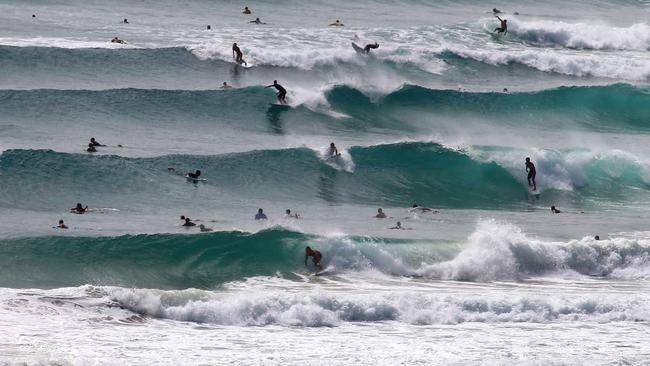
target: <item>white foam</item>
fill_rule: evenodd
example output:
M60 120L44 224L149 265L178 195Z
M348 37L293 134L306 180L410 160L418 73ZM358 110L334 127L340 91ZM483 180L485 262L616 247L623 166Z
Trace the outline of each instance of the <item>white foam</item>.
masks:
M646 23L639 23L626 27L616 27L605 24L582 23L568 23L559 21L539 20L522 20L512 16L508 21L508 33L524 40L554 46L559 46L576 49L607 50L624 50L645 51L650 50L650 26Z

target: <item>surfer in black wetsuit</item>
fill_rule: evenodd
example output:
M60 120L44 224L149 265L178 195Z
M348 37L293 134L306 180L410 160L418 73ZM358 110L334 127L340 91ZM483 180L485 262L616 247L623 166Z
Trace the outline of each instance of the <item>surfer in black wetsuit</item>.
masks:
M555 214L561 213L561 211L557 209L556 208L555 206L551 206L551 212Z
M368 44L363 48L364 53L368 54L369 53L371 49L376 49L380 46L379 45L376 41L374 44Z
M535 165L531 162L529 157L526 157L525 161L526 171L528 172L528 176L527 177L529 186L533 186L533 191L536 191L536 184L535 180L536 174L536 170Z
M262 22L258 16L255 20L249 22L249 23L260 24L267 24L263 22Z
M233 52L233 56L238 64L242 64L247 65L247 63L242 59L243 55L240 49L237 44L238 43L233 43L232 50Z
M91 137L89 146L91 145L95 147L102 146L107 146L100 143L93 137Z
M507 34L507 20L503 19L502 19L498 16L495 17L501 22L500 27L495 28L495 30L494 31L498 33L504 33L504 35Z
M89 143L87 148L86 151L92 153L97 152L97 150L95 146L91 143Z
M245 14L252 14L252 12L246 5L245 8L242 13Z
M200 177L201 173L201 171L200 170L196 170L195 173L189 172L187 173L187 177L194 179L198 179Z
M276 82L278 81L274 79L274 83L272 85L266 86L266 88L273 87L278 91L277 95L278 101L282 104L287 104L286 99L286 93L287 93L286 89Z
M190 220L189 216L188 218L185 218L185 221L182 226L187 227L197 226L196 225L196 224L190 221Z
M313 250L308 245L305 249L305 257L304 264L306 268L307 266L307 261L309 257L312 257L312 260L315 266L319 271L322 270L321 262L322 256L321 252L317 250Z

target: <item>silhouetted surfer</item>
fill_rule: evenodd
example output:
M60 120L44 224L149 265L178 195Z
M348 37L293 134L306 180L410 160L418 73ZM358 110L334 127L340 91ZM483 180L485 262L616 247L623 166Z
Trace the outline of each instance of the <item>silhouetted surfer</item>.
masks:
M233 53L233 56L238 64L242 64L247 65L247 63L242 59L243 55L240 49L237 44L238 43L233 43L232 49Z
M252 14L252 12L246 5L242 13L245 14Z
M363 49L366 54L368 54L369 53L371 49L376 49L380 46L379 45L376 41L374 44L367 44Z
M529 186L533 186L533 191L536 191L536 184L535 180L536 174L536 170L535 165L531 162L529 157L526 157L525 161L526 171L528 172L528 176L527 177Z
M278 85L277 80L274 80L273 84L268 86L266 86L266 88L273 87L278 91L277 96L278 101L282 104L287 104L286 99L286 93L287 93L286 89L279 84Z
M65 225L64 220L60 219L57 228L62 229L68 229L68 227L69 226Z
M267 24L263 22L262 22L258 16L255 20L249 22L249 23L260 24Z
M555 214L561 213L561 211L557 209L556 208L555 206L551 206L551 212Z
M191 221L189 217L187 217L186 219L185 217L185 221L182 226L187 227L191 227L196 226L196 224L192 222Z
M322 256L321 252L313 249L308 246L305 249L305 257L304 264L306 268L307 266L307 261L309 257L312 257L312 260L315 266L319 271L322 270L321 262Z
M501 22L500 27L496 28L495 29L494 31L498 33L502 33L507 34L507 20L503 19L502 19L498 16L495 17Z
M86 151L92 153L97 152L97 150L95 146L91 143L89 143L87 148Z

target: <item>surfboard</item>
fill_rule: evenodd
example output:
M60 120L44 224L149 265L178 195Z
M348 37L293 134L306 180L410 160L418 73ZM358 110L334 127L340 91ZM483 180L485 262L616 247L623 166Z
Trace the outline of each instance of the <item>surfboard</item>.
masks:
M274 103L270 103L270 108L273 109L282 110L286 110L291 109L291 106L287 104Z
M314 276L323 276L335 274L335 272L333 268L327 267L323 269L315 273L314 272Z
M357 45L356 43L352 42L351 44L353 49L359 54L366 54L363 48Z

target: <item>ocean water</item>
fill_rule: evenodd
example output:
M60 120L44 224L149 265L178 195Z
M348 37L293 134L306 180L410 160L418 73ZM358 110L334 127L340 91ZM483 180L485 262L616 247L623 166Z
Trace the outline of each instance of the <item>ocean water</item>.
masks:
M26 1L0 0L0 364L59 365L171 364L308 365L650 365L650 2L644 0L479 2L473 1L247 1ZM323 252L323 275L303 265L306 244ZM537 167L538 193L529 191L523 158L530 157ZM289 108L278 108L271 84L275 80L287 88ZM508 35L495 36L494 6L508 19ZM179 173L200 169L207 181L193 183L167 169L173 167ZM233 64L231 43L238 42L250 68ZM186 215L214 231L182 228L179 216ZM380 43L369 55L356 54L350 44ZM84 151L91 136L107 146L92 154ZM437 214L408 211L413 202L436 209ZM81 216L68 212L79 201L93 210ZM330 160L325 150L333 140L342 156ZM252 220L259 207L264 209L270 220ZM300 219L285 218L286 208L299 213ZM388 219L373 218L381 206ZM126 44L109 43L114 36L126 40ZM68 230L52 228L65 219ZM390 230L399 220L407 230ZM327 27L338 18L345 27ZM248 24L257 16L267 25ZM219 89L225 80L233 89ZM240 13L248 5L254 14Z

